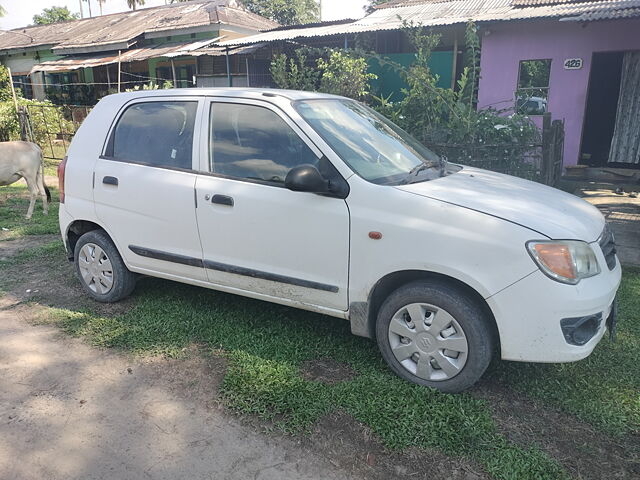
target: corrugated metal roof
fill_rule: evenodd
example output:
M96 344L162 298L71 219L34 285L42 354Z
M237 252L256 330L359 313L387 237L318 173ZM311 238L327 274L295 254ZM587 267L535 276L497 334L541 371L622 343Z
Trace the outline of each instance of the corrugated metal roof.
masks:
M167 43L151 47L131 49L124 51L120 55L112 53L70 56L55 60L46 61L32 67L30 74L37 71L47 72L68 71L83 68L94 67L121 62L125 63L163 57L172 58L180 56L196 56L205 54L206 48L218 39L208 39L210 40L188 43ZM218 49L224 51L223 47Z
M536 5L523 8L514 6L511 0L449 0L445 1L421 0L419 4L410 0L408 4L377 9L368 16L345 25L334 25L271 31L219 43L224 46L245 45L260 42L268 42L364 32L402 29L405 22L426 26L442 26L467 23L470 19L477 22L542 19L547 18L557 18L564 21L600 20L614 18L629 18L639 16L640 0L605 0L586 2L580 0L571 2L551 5Z
M585 3L594 2L594 0L512 0L512 6L522 6L526 7L531 6L546 6L559 4L576 3Z
M118 48L123 44L128 44L141 35L187 29L219 24L225 24L245 27L259 31L276 27L278 23L247 11L232 0L197 0L189 2L100 16L96 17L41 26L28 27L14 30L25 35L17 35L9 31L0 33L0 50L4 50L53 45L54 52L59 54L84 48L90 48L94 50L104 50Z

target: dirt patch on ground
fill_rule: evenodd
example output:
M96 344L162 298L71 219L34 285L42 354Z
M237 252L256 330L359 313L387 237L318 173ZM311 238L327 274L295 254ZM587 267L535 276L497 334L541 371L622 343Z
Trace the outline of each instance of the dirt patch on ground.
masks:
M492 382L483 381L474 390L474 395L486 400L492 410L494 419L501 433L513 442L523 446L537 446L561 463L574 478L599 480L607 478L640 478L640 439L632 436L621 438L614 438L598 431L589 425L570 415L540 404L529 398Z
M124 313L132 307L132 301L127 299L114 304L105 304L93 301L84 293L76 276L73 264L68 261L62 252L59 256L39 258L22 263L20 265L3 268L1 286L22 302L37 302L50 307L77 310L90 310L99 315L114 316ZM48 243L51 239L55 240L58 236L35 236L31 246L36 246ZM24 237L14 242L22 242L22 249L28 248L30 237ZM9 243L15 241L5 241L0 244Z
M162 357L148 357L139 359L138 363L153 372L158 378L162 377L172 388L173 393L183 399L196 402L210 409L222 409L218 399L219 390L227 370L227 362L225 358L213 355L204 348L194 346L188 350L185 358L173 359Z
M68 337L51 326L32 325L39 312L37 306L18 305L19 299L5 296L0 299L0 379L0 470L2 478L45 478L49 479L124 478L130 479L221 478L232 480L258 479L285 480L362 480L366 475L353 475L340 465L330 462L322 452L312 450L291 437L260 434L220 410L202 405L200 397L212 394L215 387L184 384L194 378L206 379L222 365L216 360L196 358L145 361L109 350L89 347L82 340Z
M58 235L41 235L27 236L13 240L2 240L2 231L0 231L0 261L7 260L28 249L44 245L45 244L50 243L60 238Z
M363 468L368 479L385 480L393 478L404 479L428 479L473 480L490 479L480 466L466 459L449 457L436 450L411 448L400 451L392 451L384 446L376 435L366 426L360 423L344 412L335 412L324 417L315 425L313 434L306 440L314 450L322 451L335 464L355 470Z
M309 360L303 363L301 367L302 376L307 380L320 382L329 385L333 385L342 382L350 380L356 377L356 373L352 368L345 364L329 358L322 358Z

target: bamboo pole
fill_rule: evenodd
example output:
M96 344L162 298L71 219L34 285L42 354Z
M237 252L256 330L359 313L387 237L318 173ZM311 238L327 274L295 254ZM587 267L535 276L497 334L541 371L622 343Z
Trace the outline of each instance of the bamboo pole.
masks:
M121 50L119 50L118 55L118 93L122 92L121 91Z
M452 67L451 90L455 89L456 82L457 66L458 44L457 33L454 33L454 44L453 48Z
M226 66L228 85L230 87L232 87L232 79L230 69L229 51L229 47L226 47Z
M9 82L13 99L14 104L16 112L16 116L18 113L18 106L17 99L14 87L12 77L11 70L8 66L7 68L7 72L9 77Z

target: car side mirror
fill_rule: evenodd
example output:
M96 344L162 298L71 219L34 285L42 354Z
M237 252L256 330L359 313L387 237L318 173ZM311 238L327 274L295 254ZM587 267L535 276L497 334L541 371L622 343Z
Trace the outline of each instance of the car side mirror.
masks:
M330 193L329 181L325 179L315 166L308 164L304 164L291 169L286 176L285 181L285 187L293 191L298 191L316 193Z

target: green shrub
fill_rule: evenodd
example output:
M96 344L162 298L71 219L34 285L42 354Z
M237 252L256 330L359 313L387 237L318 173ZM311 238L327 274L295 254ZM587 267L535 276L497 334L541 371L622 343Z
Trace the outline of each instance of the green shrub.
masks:
M340 95L356 99L360 99L366 97L369 93L369 81L378 78L375 74L367 73L367 63L365 58L346 51L335 50L330 52L328 59L318 58L317 63L318 67L322 73L320 83L320 91L333 94Z
M271 71L272 77L277 86L281 88L310 91L317 91L344 96L356 99L364 99L369 93L369 81L376 78L375 74L367 73L366 59L355 52L335 49L318 49L302 48L296 50L294 57L288 58L286 54L280 54L275 56L271 64ZM310 54L317 56L315 62L309 59Z
M466 63L454 90L437 86L438 78L430 69L429 63L433 49L439 45L440 36L427 32L421 27L405 24L405 31L416 51L415 62L407 67L392 63L409 86L403 90L404 97L400 102L392 103L386 99L375 97L374 108L389 117L424 143L428 145L472 145L479 146L505 144L527 146L540 141L540 131L527 116L515 114L507 115L494 109L477 109L477 90L480 73L480 48L475 24L471 22L467 25L465 37L467 46ZM380 62L391 64L384 58L378 58Z

